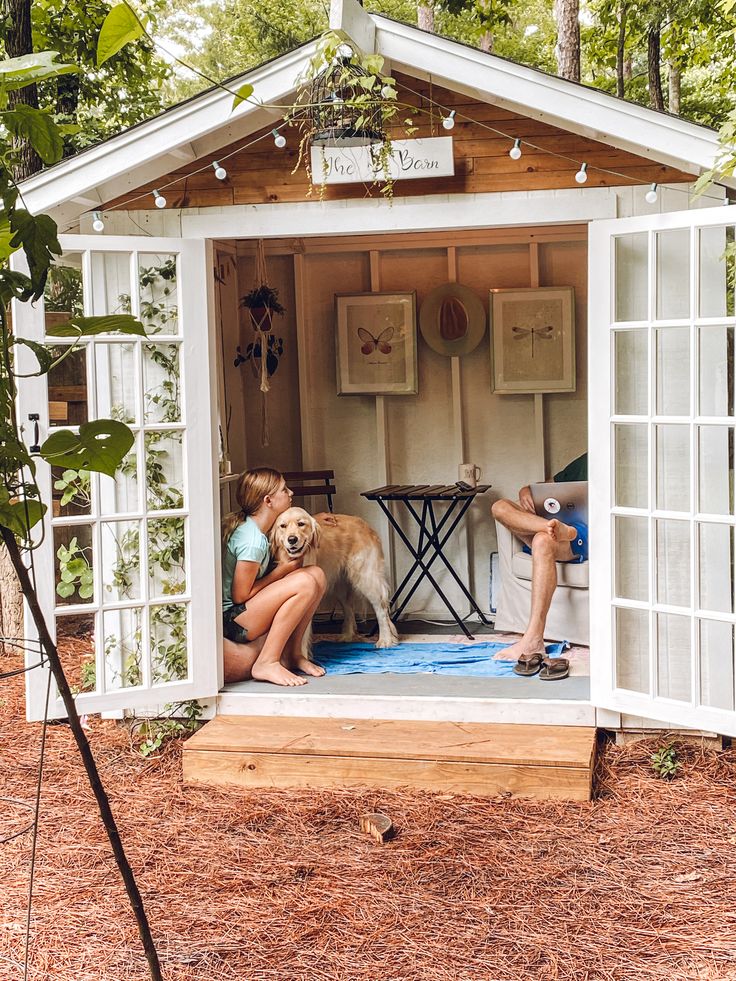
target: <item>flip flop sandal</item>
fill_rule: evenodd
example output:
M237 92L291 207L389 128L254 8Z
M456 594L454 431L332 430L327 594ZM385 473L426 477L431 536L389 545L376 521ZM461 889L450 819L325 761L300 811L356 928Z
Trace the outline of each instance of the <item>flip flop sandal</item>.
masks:
M534 653L523 655L519 658L513 668L513 672L520 676L529 677L537 674L540 670L544 661L544 655L538 651Z
M560 657L561 658L545 658L542 662L540 674L540 680L560 680L569 677L569 663L568 659Z

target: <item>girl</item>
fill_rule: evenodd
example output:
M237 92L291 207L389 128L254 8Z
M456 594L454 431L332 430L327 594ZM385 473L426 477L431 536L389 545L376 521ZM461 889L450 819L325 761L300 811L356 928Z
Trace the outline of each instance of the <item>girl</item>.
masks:
M301 644L305 631L325 592L325 575L319 567L301 568L301 559L286 561L268 572L270 553L267 535L279 515L291 506L292 494L281 474L270 468L257 468L243 473L238 481L236 498L241 510L226 516L223 525L223 555L222 566L224 654L224 678L226 683L248 678L288 686L305 685L307 680L293 673L298 670L312 676L323 676L325 670L301 655Z

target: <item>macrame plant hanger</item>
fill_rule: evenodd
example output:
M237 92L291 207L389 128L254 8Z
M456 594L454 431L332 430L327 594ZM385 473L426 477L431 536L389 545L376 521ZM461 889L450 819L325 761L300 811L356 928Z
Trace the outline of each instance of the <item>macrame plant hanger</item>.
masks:
M262 307L250 309L251 322L255 332L254 344L259 343L261 353L260 380L261 402L261 442L263 447L270 446L270 429L268 411L267 394L270 390L270 385L267 362L268 340L272 329L273 311L269 305ZM264 241L260 238L257 243L255 266L255 288L268 285L266 266Z

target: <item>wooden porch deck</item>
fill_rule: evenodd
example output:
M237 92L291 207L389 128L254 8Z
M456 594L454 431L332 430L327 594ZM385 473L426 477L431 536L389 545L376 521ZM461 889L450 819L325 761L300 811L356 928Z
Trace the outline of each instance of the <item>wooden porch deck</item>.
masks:
M314 788L367 786L388 789L403 787L488 796L502 794L541 799L590 800L596 744L596 729L589 727L350 719L243 716L221 715L212 720L183 745L183 781L213 785L239 785L249 788Z

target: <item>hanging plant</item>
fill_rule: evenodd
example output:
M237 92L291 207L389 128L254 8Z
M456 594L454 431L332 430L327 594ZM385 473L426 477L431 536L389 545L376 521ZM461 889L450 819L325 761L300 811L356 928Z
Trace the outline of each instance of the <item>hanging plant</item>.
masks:
M283 316L286 311L278 299L278 291L263 282L242 297L240 303L241 307L248 309L253 329L268 332L271 328L273 318L275 314Z
M322 154L322 175L312 174L311 147L330 147L345 148L368 146L371 152L373 179L371 186L378 186L381 193L389 198L393 196L393 179L390 167L393 151L390 130L396 123L399 107L395 79L382 73L384 58L377 54L366 55L350 46L336 33L328 32L323 37L304 77L300 83L296 100L285 119L300 132L298 160L293 172L304 165L311 188L317 184L321 198L324 194L327 165L326 155ZM405 118L402 123L407 136L417 130L414 118Z

